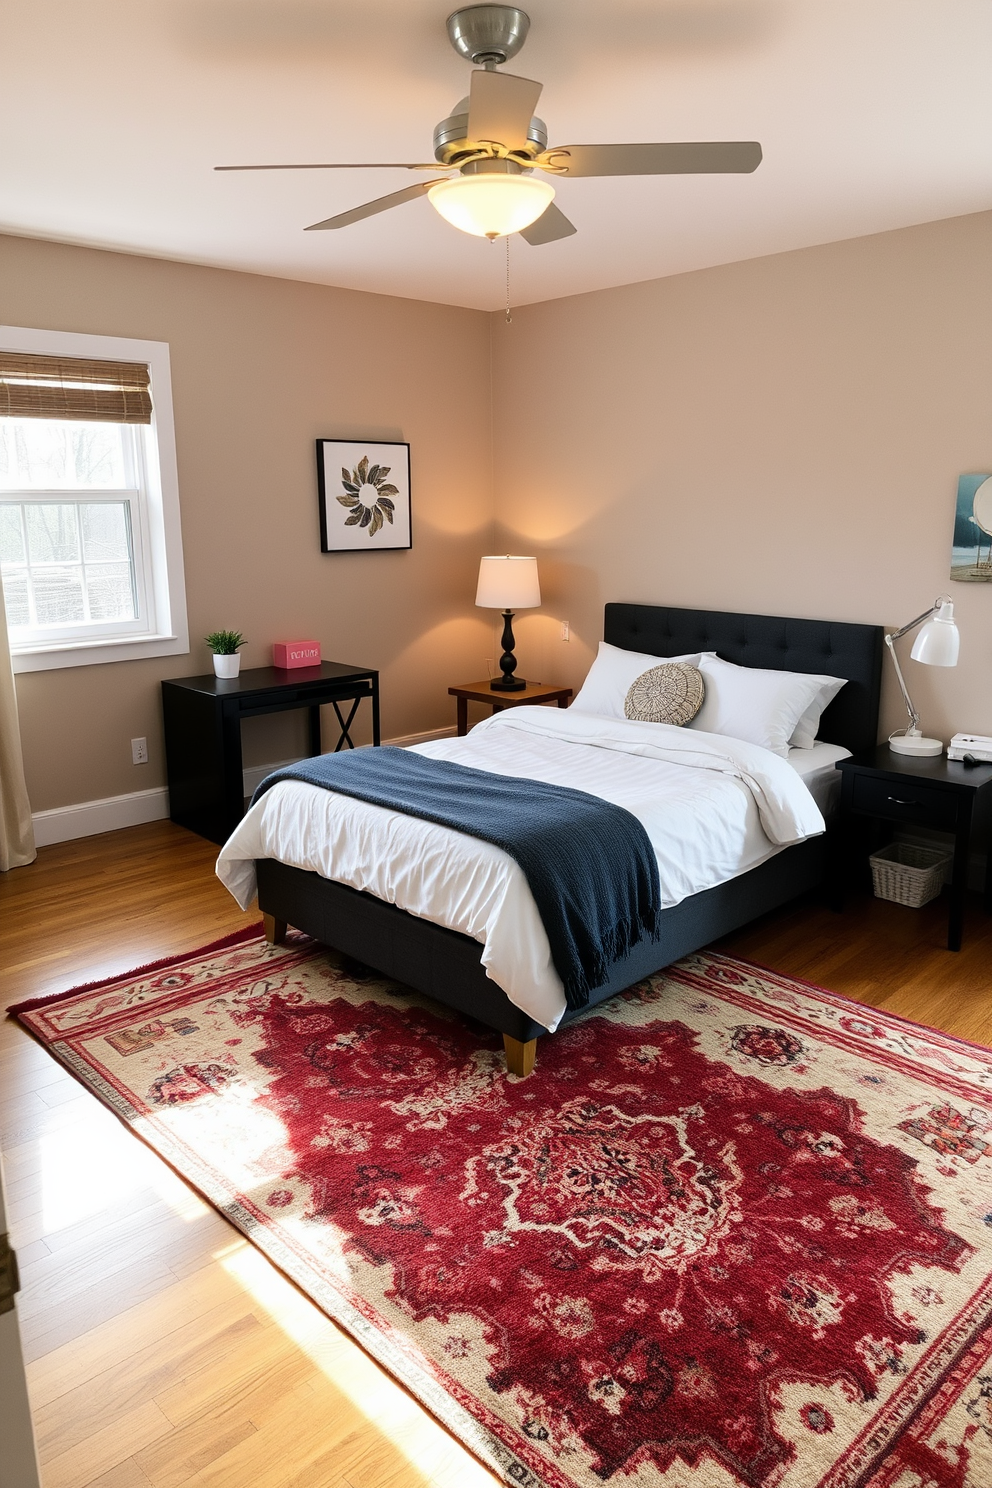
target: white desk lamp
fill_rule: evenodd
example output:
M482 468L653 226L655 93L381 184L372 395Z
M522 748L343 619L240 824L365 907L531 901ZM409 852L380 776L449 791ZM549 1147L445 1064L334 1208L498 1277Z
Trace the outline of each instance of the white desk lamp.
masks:
M953 604L949 596L939 596L931 608L895 632L886 634L885 641L892 658L902 695L909 717L909 727L889 735L889 746L896 753L918 756L940 756L943 752L943 741L921 735L919 716L906 687L894 643L920 624L924 624L912 647L911 658L924 664L951 667L957 665L960 641L959 631L953 617Z
M480 564L476 601L477 606L503 610L504 626L501 641L503 652L500 662L502 677L490 681L491 690L508 691L523 690L527 685L525 679L513 677L517 663L513 653L514 638L511 624L514 610L540 606L541 600L536 558L511 555L482 557Z

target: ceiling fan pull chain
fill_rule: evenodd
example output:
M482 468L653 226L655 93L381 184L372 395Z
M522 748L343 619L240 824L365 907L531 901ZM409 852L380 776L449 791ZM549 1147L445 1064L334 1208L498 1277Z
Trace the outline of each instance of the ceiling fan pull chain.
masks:
M505 239L506 249L506 307L505 318L507 324L512 324L512 319L510 301L510 236L506 235Z

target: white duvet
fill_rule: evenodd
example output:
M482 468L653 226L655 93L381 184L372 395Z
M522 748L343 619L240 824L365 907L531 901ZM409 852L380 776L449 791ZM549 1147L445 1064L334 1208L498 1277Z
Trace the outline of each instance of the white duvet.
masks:
M526 706L495 714L464 736L413 746L420 753L503 775L528 777L583 790L627 809L642 822L657 855L663 908L736 876L783 847L824 831L824 818L796 770L785 760L756 745L699 731ZM566 1009L562 985L552 963L547 938L523 872L504 851L465 834L297 781L283 781L268 791L248 812L220 853L216 873L244 909L255 896L254 859L273 858L368 892L405 910L465 934L482 943L482 965L511 1001L552 1031Z

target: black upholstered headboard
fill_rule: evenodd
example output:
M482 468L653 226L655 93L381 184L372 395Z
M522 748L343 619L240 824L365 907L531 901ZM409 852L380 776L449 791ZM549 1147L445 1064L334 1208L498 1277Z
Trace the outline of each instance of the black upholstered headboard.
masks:
M604 640L614 646L660 656L672 656L699 651L714 651L723 659L744 666L830 675L848 679L847 684L823 714L818 737L856 752L874 746L877 740L882 653L884 632L881 626L635 604L611 603L605 606Z

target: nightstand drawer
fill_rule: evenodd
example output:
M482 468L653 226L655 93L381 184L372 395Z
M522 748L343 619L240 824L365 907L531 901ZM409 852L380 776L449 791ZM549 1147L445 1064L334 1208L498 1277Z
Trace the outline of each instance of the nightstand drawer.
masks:
M852 807L855 811L895 821L914 822L935 827L954 828L960 803L957 793L937 789L908 780L894 781L859 775L853 781Z

